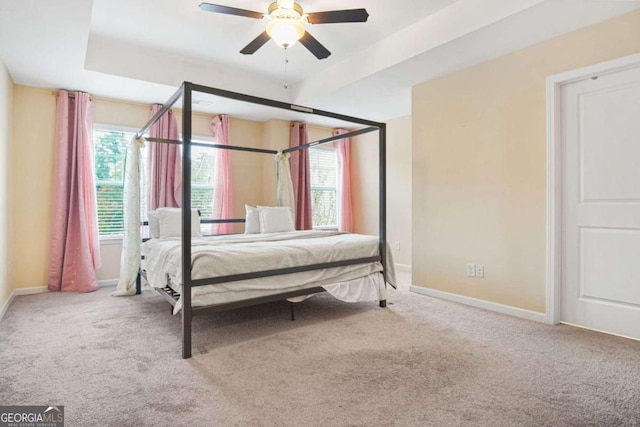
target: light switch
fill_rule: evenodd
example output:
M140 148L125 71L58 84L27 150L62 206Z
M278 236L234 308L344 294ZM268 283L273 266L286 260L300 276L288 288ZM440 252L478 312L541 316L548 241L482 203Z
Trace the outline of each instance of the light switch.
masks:
M476 275L476 268L475 264L469 263L466 266L466 272L468 277L475 277Z

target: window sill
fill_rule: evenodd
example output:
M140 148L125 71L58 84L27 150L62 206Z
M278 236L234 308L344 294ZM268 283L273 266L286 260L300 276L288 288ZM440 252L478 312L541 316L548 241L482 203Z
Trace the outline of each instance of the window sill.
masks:
M103 238L100 238L100 245L121 245L123 240L122 237L107 237Z
M317 230L334 231L338 231L338 227L337 225L335 226L323 226L313 227L313 230Z

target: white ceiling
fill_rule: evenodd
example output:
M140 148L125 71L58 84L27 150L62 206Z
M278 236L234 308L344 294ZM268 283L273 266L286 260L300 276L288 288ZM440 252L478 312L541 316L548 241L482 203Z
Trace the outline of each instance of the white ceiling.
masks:
M0 0L0 55L16 84L87 91L97 96L149 103L165 101L184 80L379 121L410 114L411 86L640 7L640 0L372 0L345 1L341 0L300 0L300 4L309 12L365 7L370 15L368 23L309 25L307 30L333 53L328 59L318 60L299 43L286 51L269 42L253 55L241 55L239 51L264 30L265 21L199 11L200 0ZM271 110L209 97L195 107L201 111L224 112L235 116L265 120L273 114ZM270 0L212 0L211 2L265 13ZM285 78L285 56L288 60Z

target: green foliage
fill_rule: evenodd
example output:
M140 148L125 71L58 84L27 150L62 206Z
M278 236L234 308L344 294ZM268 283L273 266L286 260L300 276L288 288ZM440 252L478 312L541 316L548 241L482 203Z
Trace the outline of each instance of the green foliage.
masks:
M200 149L192 149L192 182L195 184L199 184L213 186L214 176L214 164L215 156L211 148L204 148Z
M106 132L102 131L95 131L96 140L95 147L95 160L96 176L98 181L123 181L124 167L126 153L126 143L125 134L121 132L110 131Z
M124 132L108 131L94 131L95 149L95 170L97 182L96 188L98 217L98 229L101 236L122 234L124 229L123 218L123 183L127 141Z
M336 156L334 150L323 148L311 148L309 152L311 187L312 221L314 227L329 226L337 226L336 176Z
M320 189L312 188L311 194L312 202L312 220L313 226L319 227L320 226L333 226L337 224L337 216L336 193L335 188L331 189Z
M127 145L133 134L122 132L97 130L94 132L96 187L99 236L111 236L122 235L124 231L123 206L124 173ZM210 218L212 214L214 167L215 155L213 149L201 148L193 148L192 153L192 206L200 210L203 218ZM145 210L145 199L147 195L143 195L141 211Z

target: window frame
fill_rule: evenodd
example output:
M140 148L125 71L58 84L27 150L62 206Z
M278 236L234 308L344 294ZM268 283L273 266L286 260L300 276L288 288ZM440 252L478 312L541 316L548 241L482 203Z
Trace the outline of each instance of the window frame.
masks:
M117 132L128 133L135 135L138 130L137 128L130 126L95 122L93 126L93 132L92 137L93 139L96 131ZM112 245L121 244L124 237L122 234L109 235L99 236L100 245ZM97 185L97 179L95 167L95 156L96 140L94 139L94 169L93 173L94 183L94 190ZM126 150L125 155L126 157ZM97 216L97 209L96 214Z
M94 122L93 128L93 132L97 131L116 132L129 133L134 135L138 132L139 128L125 125L104 123ZM124 235L120 234L99 236L100 245L114 245L122 243ZM200 135L194 134L192 137L192 142L200 142L216 144L216 140L213 136L207 135ZM94 169L93 173L94 183L94 190L97 185L97 179L95 167L95 138L94 140L94 155L93 159L94 163ZM218 150L212 148L210 150ZM95 136L92 133L92 138Z
M337 154L333 143L328 144L323 144L309 148L309 155L311 152L311 150L319 150L330 151L334 153L335 157L335 172L336 180L335 187L328 187L324 186L322 187L310 185L312 194L314 189L314 188L322 191L324 189L335 190L336 200L335 212L336 224L334 225L324 225L318 226L312 225L312 229L317 230L339 230L339 222L338 193L338 169Z

